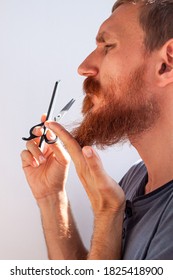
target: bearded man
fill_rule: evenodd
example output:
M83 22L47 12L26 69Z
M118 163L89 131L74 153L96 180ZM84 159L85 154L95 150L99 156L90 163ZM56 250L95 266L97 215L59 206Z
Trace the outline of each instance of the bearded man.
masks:
M27 141L27 149L21 153L24 172L41 212L43 227L48 250L49 259L173 259L173 170L172 166L173 158L173 22L173 0L118 0L113 7L111 16L101 25L96 38L97 47L84 61L79 67L78 72L87 78L84 82L84 90L86 94L82 110L84 118L81 124L73 130L71 134L60 125L52 121L44 122L48 129L47 138L52 139L52 132L58 136L64 144L68 153L57 143L49 145L45 143L44 152L38 148L39 141ZM94 212L94 227L89 253L85 248L77 231L70 207L65 188L69 163L69 154L75 165L77 173L86 191ZM105 172L100 159L92 147L92 144L102 148L127 140L135 147L143 160L133 166L118 184ZM42 131L36 128L35 134L41 137ZM42 121L46 120L44 115Z

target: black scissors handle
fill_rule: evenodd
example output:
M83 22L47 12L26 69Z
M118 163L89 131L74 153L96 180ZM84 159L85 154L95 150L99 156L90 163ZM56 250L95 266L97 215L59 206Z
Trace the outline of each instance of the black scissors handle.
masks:
M58 138L56 135L54 140L49 140L46 135L46 127L44 126L44 122L39 124L41 125L39 126L42 126L44 130L43 135L42 135L40 140L39 147L41 147L43 141L44 141L48 144L54 144L58 139ZM35 125L33 128L36 127Z
M45 131L45 129L44 122L43 122L41 123L40 123L32 127L29 132L30 134L31 135L27 138L25 137L21 138L26 141L33 140L31 139L37 138L39 137L34 134L33 133L34 128L37 127L43 127ZM58 138L57 135L54 140L49 140L46 135L44 130L43 136L42 134L39 145L40 148L43 141L44 141L48 144L52 144L56 142Z
M25 141L28 141L38 137L39 136L37 136L34 134L33 133L34 128L37 127L44 127L44 122L41 123L36 125L31 128L29 132L30 136L26 138L27 137L23 137L21 138Z

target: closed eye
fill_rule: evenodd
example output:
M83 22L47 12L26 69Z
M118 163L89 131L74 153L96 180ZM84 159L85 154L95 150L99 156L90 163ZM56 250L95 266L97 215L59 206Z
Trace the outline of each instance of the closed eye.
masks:
M104 50L105 54L107 54L109 50L113 49L116 45L117 44L108 44L104 46Z

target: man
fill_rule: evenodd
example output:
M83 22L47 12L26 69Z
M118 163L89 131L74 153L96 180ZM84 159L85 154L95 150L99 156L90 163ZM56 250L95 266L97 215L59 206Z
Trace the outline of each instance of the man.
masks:
M57 143L50 145L45 145L43 153L38 147L39 138L35 141L28 141L26 150L21 154L25 175L40 209L49 258L54 259L173 259L173 170L172 166L173 158L173 19L173 0L140 0L135 2L131 0L120 0L115 3L111 16L101 25L96 38L97 47L85 60L79 67L79 74L87 77L84 83L85 96L83 107L84 120L81 125L70 134L60 125L51 121L44 123L48 129L47 136L50 140L56 134L63 142L68 153ZM75 164L77 173L86 191L92 206L94 217L94 225L91 246L88 253L82 243L73 219L65 189L69 163L69 154ZM102 148L128 139L138 151L143 161L133 166L118 184L106 173L98 156L92 147L93 143ZM36 128L35 134L41 137L42 131ZM46 120L44 115L42 121Z

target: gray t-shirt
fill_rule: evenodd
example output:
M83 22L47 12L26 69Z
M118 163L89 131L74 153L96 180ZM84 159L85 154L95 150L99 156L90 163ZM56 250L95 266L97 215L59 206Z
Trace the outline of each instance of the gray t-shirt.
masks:
M126 213L123 226L123 240L122 259L133 260L142 260L146 259L150 260L154 259L167 260L173 260L173 180L155 190L148 194L144 195L144 188L147 182L148 177L146 168L143 162L141 161L132 167L122 179L120 183L126 195L127 202L126 203Z

